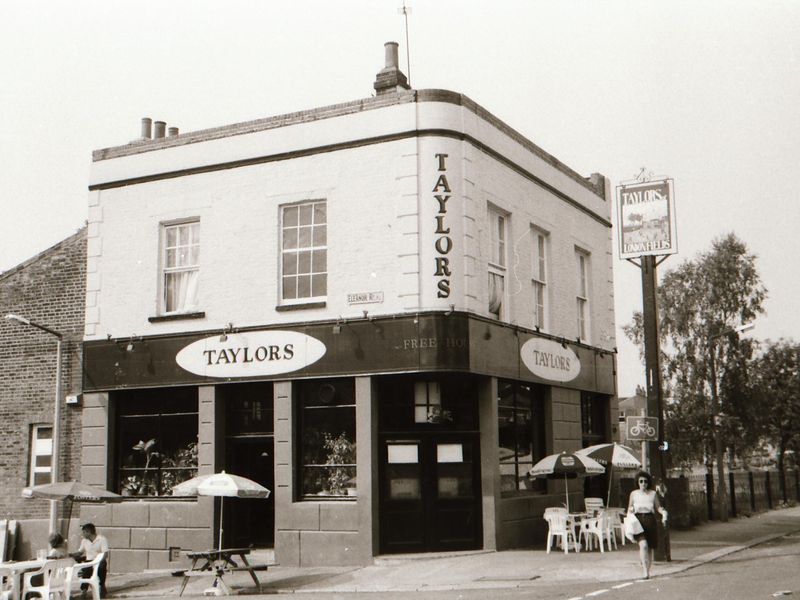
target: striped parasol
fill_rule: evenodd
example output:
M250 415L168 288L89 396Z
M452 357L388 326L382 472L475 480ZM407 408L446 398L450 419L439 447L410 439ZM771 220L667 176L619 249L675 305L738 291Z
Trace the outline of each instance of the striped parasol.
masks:
M628 469L641 468L642 465L640 461L635 455L635 451L627 446L614 442L594 445L580 450L577 453L581 455L590 457L602 465L608 465L609 469L608 483L609 482L607 495L606 506L610 505L610 495L612 480L611 475L614 467Z
M564 451L560 453L547 456L535 464L529 471L529 477L540 478L559 479L564 478L567 509L569 510L568 484L566 479L601 474L605 471L603 466L589 457L576 453Z

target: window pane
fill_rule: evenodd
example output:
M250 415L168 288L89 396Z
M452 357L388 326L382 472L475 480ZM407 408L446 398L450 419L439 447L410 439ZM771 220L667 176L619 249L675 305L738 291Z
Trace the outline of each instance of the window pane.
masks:
M291 276L289 277L283 277L282 287L283 291L282 297L285 299L293 299L297 298L296 277Z
M171 268L176 266L176 250L172 249L168 249L166 252L166 258L165 260L167 268Z
M313 245L316 247L321 246L325 246L327 243L327 238L326 233L327 229L326 226L315 226L313 232Z
M323 296L327 295L327 276L323 274L312 275L312 296L315 297Z
M325 273L327 270L327 250L314 250L313 253L312 272L317 273Z
M283 249L297 249L297 229L285 229L283 233Z
M310 225L312 222L312 204L304 204L299 207L299 225Z
M283 219L283 223L284 227L296 226L298 221L298 208L295 206L284 208Z
M298 248L307 248L311 246L312 232L312 227L299 227Z
M297 253L283 253L283 260L282 273L285 275L293 275L297 273Z
M323 224L327 222L326 213L326 203L318 203L314 205L314 224Z
M309 275L297 276L297 298L304 298L311 297L311 278Z
M306 251L297 253L298 265L297 272L303 274L307 274L311 272L311 251Z

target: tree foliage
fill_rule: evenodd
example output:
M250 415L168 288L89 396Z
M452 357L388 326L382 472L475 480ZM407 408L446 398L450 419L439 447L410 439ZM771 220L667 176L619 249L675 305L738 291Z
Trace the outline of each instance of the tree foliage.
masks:
M711 249L665 273L657 291L661 361L664 385L666 428L665 434L670 437L671 460L675 466L702 460L711 468L713 441L711 423L711 360L714 353L721 410L726 415L724 433L728 442L736 440L739 447L753 443L753 435L749 426L749 387L742 382L747 382L747 365L754 353L754 343L729 332L739 325L752 321L762 311L767 292L756 269L756 257L748 251L745 244L732 233L712 242ZM632 322L624 328L626 335L643 348L642 314L635 313Z
M782 494L786 499L786 486L784 470L785 456L788 450L797 450L800 443L800 345L783 340L776 342L770 342L762 355L754 361L753 378L753 388L756 404L762 408L756 415L765 439L775 447Z

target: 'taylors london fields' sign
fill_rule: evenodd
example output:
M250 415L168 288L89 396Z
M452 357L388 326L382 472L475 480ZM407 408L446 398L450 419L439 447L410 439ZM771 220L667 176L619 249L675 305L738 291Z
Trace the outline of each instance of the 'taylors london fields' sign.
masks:
M275 330L230 334L223 339L218 334L190 343L176 354L176 361L180 367L197 375L222 378L272 375L293 372L312 364L324 356L326 352L326 345L319 340L300 332Z

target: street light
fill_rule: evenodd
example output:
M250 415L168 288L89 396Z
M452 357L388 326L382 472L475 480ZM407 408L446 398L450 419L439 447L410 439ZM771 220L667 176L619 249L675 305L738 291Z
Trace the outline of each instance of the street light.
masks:
M59 332L20 316L13 314L6 314L4 318L18 323L36 328L56 337L57 345L56 382L54 412L52 436L52 462L51 466L52 484L59 481L59 450L60 428L61 380L62 350L63 335ZM57 529L57 500L51 500L49 524L50 533L55 533Z
M748 323L708 336L710 359L709 363L711 382L712 419L715 447L715 460L717 464L717 496L718 514L720 521L727 521L727 498L724 474L723 455L724 451L721 430L721 419L719 413L719 403L717 385L716 364L716 339L732 333L740 333L754 328L754 323Z

